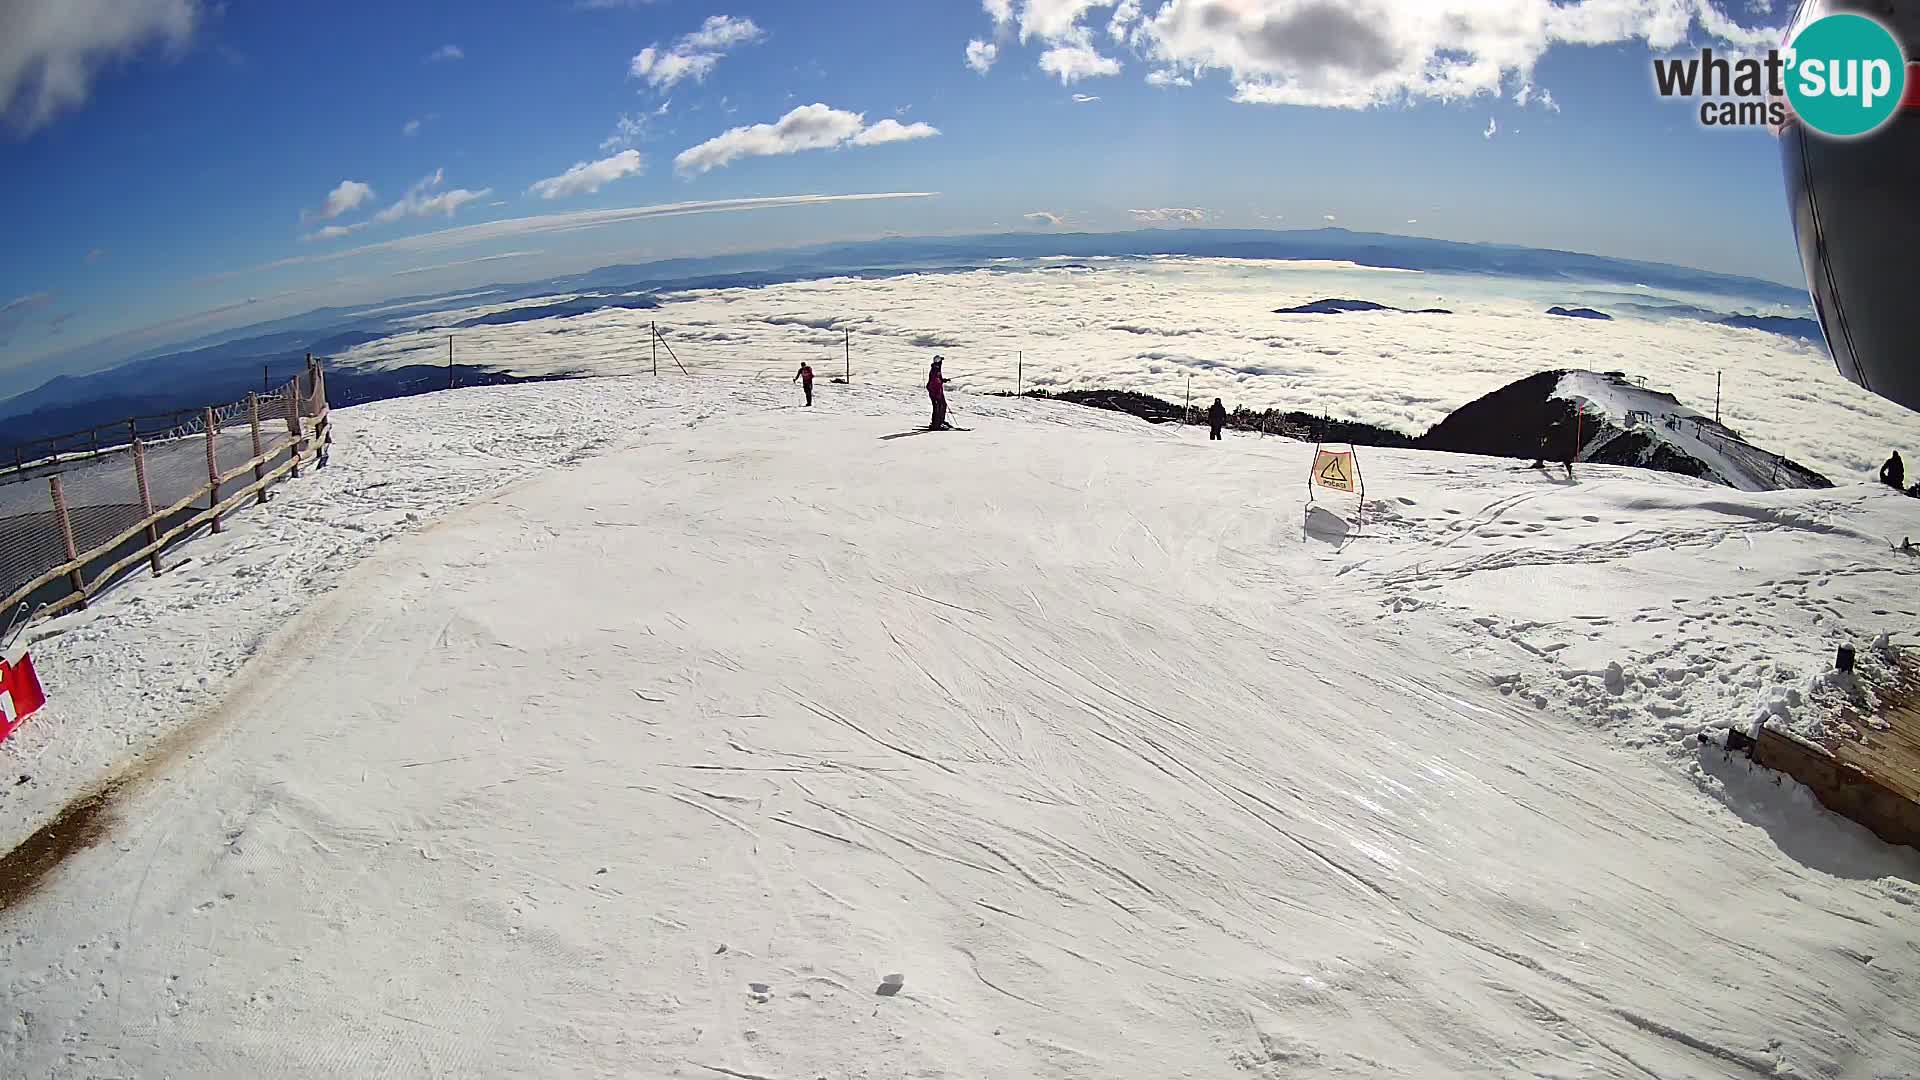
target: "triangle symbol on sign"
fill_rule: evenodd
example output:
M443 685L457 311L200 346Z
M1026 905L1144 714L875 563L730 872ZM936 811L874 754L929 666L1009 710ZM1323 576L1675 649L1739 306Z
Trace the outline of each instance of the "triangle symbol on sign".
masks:
M1342 465L1341 459L1336 457L1328 459L1320 474L1321 478L1331 483L1345 484L1349 482Z

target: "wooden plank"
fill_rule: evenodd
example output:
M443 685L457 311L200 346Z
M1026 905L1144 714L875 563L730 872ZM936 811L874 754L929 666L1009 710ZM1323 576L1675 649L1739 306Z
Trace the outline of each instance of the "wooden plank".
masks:
M61 476L55 475L49 478L51 496L62 537L65 553L69 559L70 573L70 583L74 592L84 597L85 586L70 515L64 497Z
M146 533L150 544L156 541L158 534L148 475L145 462L144 446L136 436L132 450ZM162 572L162 566L156 550L151 557L151 571L157 578Z
M1908 799L1920 804L1920 662L1908 655L1896 661L1893 685L1883 694L1886 707L1877 719L1887 725L1886 731L1877 730L1865 717L1849 717L1849 721L1861 734L1857 740L1837 738L1825 741L1826 748L1840 761L1853 764Z
M1807 787L1828 809L1854 820L1888 842L1920 848L1920 710L1920 666L1910 656L1896 663L1896 681L1887 696L1889 706L1881 716L1889 730L1876 732L1858 717L1849 718L1864 735L1859 739L1828 738L1822 745L1804 742L1771 728L1761 731L1752 752L1754 762L1789 775Z

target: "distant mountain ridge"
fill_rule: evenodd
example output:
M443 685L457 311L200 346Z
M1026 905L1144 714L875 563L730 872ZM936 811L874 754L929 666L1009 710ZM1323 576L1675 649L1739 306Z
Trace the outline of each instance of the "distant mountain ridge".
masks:
M256 384L262 365L292 371L308 352L323 355L418 327L420 317L467 302L496 306L545 297L555 310L478 318L512 321L577 314L615 304L640 307L670 302L676 290L758 287L831 277L880 279L905 274L1001 269L1028 273L1036 267L995 265L1000 260L1075 260L1173 257L1335 261L1369 267L1612 284L1737 297L1805 307L1805 291L1764 280L1573 252L1437 240L1327 228L1311 230L1153 229L1116 233L1008 233L958 237L894 238L759 252L614 265L536 281L475 286L455 296L420 294L352 306L328 307L195 338L178 346L144 348L117 364L84 376L61 375L0 402L0 419L16 439L45 434L56 412L67 428L114 421L116 410L132 407L157 411L231 398ZM577 297L581 293L606 293L599 303Z

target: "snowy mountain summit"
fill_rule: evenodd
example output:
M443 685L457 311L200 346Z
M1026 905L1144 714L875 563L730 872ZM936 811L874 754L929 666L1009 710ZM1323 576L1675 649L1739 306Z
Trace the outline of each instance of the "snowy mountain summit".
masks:
M1638 466L1685 474L1745 491L1832 487L1826 478L1794 462L1750 444L1725 425L1681 403L1673 395L1640 387L1623 374L1570 371L1560 377L1552 397L1573 404L1581 413L1588 434L1580 443L1579 461Z

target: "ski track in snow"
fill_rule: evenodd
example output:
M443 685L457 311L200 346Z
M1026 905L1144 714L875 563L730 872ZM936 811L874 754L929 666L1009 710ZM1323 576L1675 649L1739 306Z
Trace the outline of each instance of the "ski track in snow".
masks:
M89 612L39 628L35 654L55 701L0 750L0 846L11 846L79 793L123 769L108 835L0 916L0 1075L1303 1076L1919 1076L1920 855L1887 845L1692 736L1764 715L1793 726L1820 722L1815 680L1839 641L1887 630L1910 645L1920 611L1920 562L1891 550L1920 505L1867 487L1747 495L1674 477L1586 466L1574 484L1483 458L1367 450L1368 523L1358 536L1302 527L1300 487L1312 448L1276 439L1205 439L1066 404L954 399L971 432L884 441L923 420L911 395L829 385L809 411L785 393L718 380L659 379L473 389L341 410L333 464L174 554L184 565L160 579L132 578Z

